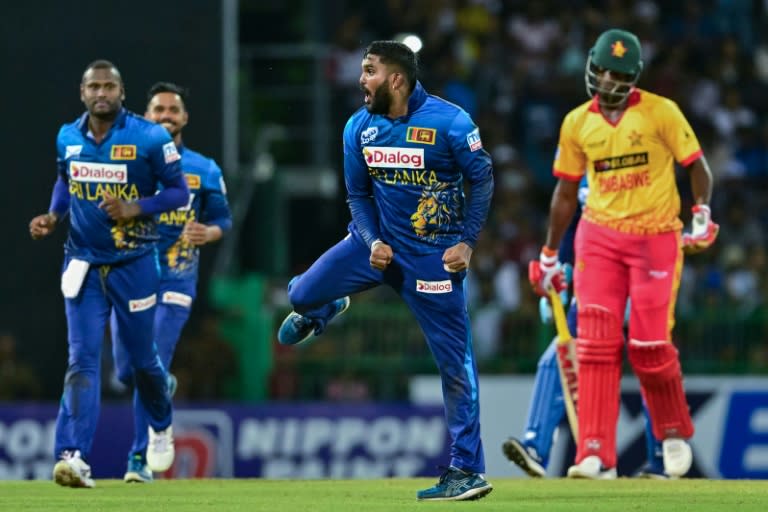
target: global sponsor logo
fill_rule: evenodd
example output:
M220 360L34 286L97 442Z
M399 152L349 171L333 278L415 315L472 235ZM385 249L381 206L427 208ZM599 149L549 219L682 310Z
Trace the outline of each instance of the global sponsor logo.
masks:
M369 167L407 169L424 169L424 149L420 148L378 147L365 147L362 151L367 163Z
M483 147L479 132L479 128L475 128L474 130L470 132L467 136L467 142L471 151L474 152L481 149Z
M452 283L450 280L436 281L430 281L416 280L416 291L422 293L439 294L452 292Z
M649 164L649 157L647 152L641 152L632 154L622 155L596 160L593 162L594 170L597 173L622 169L641 166Z
M375 141L378 134L378 127L373 126L368 128L362 132L360 138L361 144L367 144L371 142Z
M129 302L129 312L139 312L147 310L156 305L156 293L149 296L144 298L131 300Z
M127 176L128 172L126 164L109 164L93 162L88 162L70 161L69 170L69 175L71 180L77 182L112 183L119 183L123 184L127 183Z

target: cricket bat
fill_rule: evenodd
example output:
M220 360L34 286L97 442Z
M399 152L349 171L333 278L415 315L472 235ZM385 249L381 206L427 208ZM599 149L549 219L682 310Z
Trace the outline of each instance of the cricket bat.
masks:
M575 442L578 442L578 422L577 413L578 391L578 383L577 379L578 367L576 356L575 344L568 327L564 308L559 295L554 289L550 289L549 295L557 336L556 347L558 368L563 392L563 396L568 422Z

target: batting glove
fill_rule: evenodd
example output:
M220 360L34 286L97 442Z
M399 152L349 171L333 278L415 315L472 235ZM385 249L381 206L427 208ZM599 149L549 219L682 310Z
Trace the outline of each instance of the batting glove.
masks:
M549 297L540 297L539 304L539 309L540 319L543 324L551 324L553 320L552 310ZM564 278L566 286L569 286L572 280L573 270L572 264L567 263L562 264ZM568 302L568 294L567 290L560 291L560 299L564 306L567 306Z
M546 297L550 288L552 288L559 293L567 289L563 270L557 258L557 252L545 246L543 247L538 261L534 260L529 263L529 280L535 293L543 297Z
M712 221L710 209L707 205L693 205L692 210L693 215L692 220L692 229L690 233L684 233L682 237L683 247L684 254L694 254L702 251L714 243L719 231L719 225Z

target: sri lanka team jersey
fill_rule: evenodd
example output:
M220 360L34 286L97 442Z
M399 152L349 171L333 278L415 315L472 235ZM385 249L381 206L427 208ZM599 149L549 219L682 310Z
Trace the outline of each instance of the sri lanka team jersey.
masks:
M600 112L596 98L572 110L563 121L553 172L559 178L578 180L586 173L590 190L583 213L585 219L626 233L651 234L682 229L682 223L679 218L680 200L676 184L674 166L675 161L686 167L702 155L701 147L693 131L676 103L666 98L635 88L628 97L628 107L618 122L612 124Z
M181 177L180 157L167 130L161 126L123 109L118 115L104 139L98 145L88 134L88 113L83 114L77 121L62 126L57 137L57 166L59 175L68 183L70 199L70 229L65 248L69 256L85 260L93 264L110 264L135 258L155 249L157 237L154 219L150 217L139 217L123 222L115 222L98 206L107 194L128 201L152 196L161 184L170 184Z
M215 161L181 145L178 150L181 155L181 165L190 193L190 200L187 205L174 211L162 213L156 216L160 238L158 245L160 257L162 279L181 280L196 280L199 266L199 247L189 244L182 235L185 224L190 221L218 225L225 232L231 227L231 216L226 195L226 190L221 170Z
M418 82L409 100L408 114L395 119L369 113L364 107L351 116L344 130L345 177L348 194L359 196L372 195L376 208L381 238L396 251L417 254L437 252L465 240L474 243L485 219L488 203L478 205L478 212L466 212L464 183L492 182L492 167L490 155L483 149L478 128L463 109L438 97L429 95ZM349 230L357 229L353 221ZM489 202L491 188L487 188L488 198Z

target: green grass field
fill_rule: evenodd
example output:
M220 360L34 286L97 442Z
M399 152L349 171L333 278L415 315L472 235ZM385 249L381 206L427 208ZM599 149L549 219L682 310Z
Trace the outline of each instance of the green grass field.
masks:
M444 502L427 503L415 501L415 490L434 484L432 479L350 480L319 480L299 481L234 479L228 480L192 480L158 481L151 484L128 484L115 480L98 480L94 489L74 489L57 487L53 482L35 481L0 481L0 512L31 511L111 511L152 512L193 511L356 512L445 510L449 508L478 511L584 512L589 511L676 511L716 512L768 511L768 481L681 480L677 481L659 481L624 479L613 481L579 481L563 479L532 480L492 478L495 490L481 501L448 503Z

